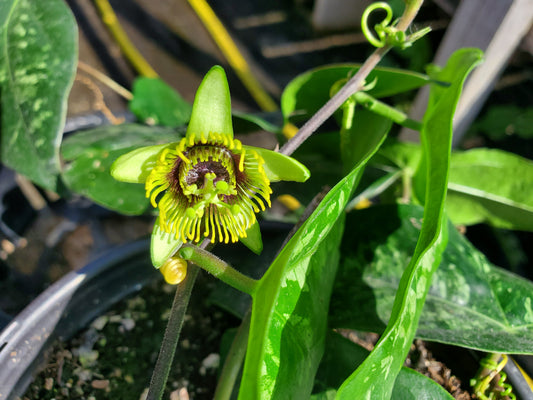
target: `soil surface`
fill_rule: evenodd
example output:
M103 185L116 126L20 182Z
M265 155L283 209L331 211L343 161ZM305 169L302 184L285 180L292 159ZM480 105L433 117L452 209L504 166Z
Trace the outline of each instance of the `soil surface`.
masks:
M137 400L145 398L168 318L174 294L174 287L157 280L134 296L122 301L112 310L94 320L89 327L67 342L57 341L47 354L47 361L23 397L24 400L87 400L110 399ZM213 281L200 276L191 299L191 306L186 317L176 355L167 386L165 399L211 399L215 388L220 356L220 339L226 330L238 326L239 320L209 304L206 296Z

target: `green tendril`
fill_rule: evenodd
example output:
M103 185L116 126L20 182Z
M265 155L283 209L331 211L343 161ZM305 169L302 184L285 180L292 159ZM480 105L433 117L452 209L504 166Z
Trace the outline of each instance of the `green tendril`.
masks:
M404 49L411 46L416 41L431 31L431 28L427 27L408 35L402 30L396 27L398 20L392 22L393 14L391 7L386 2L378 2L370 5L363 13L361 23L362 32L370 43L374 46L380 48L387 46L387 45L397 47ZM384 10L386 14L385 18L379 23L374 26L374 30L378 37L376 38L371 30L368 26L368 19L370 14L374 11L379 9Z
M361 25L362 31L365 36L370 43L374 46L379 48L383 47L387 44L386 37L385 28L390 24L392 20L393 14L392 8L387 3L383 2L378 2L372 4L366 8L362 16ZM383 10L387 13L383 21L376 25L374 28L379 37L379 39L375 37L371 30L368 26L368 19L370 14L374 11L379 9Z
M512 392L512 386L508 383L506 383L507 375L502 371L508 361L508 356L504 354L490 354L479 362L482 368L477 377L471 380L471 386L473 387L475 395L482 400L493 400L495 397L495 393L490 388L491 381L499 374L501 376L496 384L504 390L498 394L502 396L508 396L511 400L516 400L516 396ZM489 391L488 396L486 395L487 390ZM498 361L501 356L501 361Z

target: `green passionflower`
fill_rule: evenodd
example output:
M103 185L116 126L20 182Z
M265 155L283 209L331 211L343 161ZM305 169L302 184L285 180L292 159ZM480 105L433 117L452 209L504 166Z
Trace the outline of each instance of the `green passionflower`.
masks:
M187 241L198 242L204 238L226 243L240 240L254 251L259 252L262 246L256 218L256 213L271 205L270 196L272 192L270 182L285 180L302 182L308 179L310 173L305 166L290 157L265 149L244 145L233 137L230 96L228 85L224 71L221 67L215 66L207 73L196 94L191 117L185 137L177 142L140 148L119 157L111 167L111 174L117 180L145 184L146 194L152 205L160 211L154 228L151 247L152 261L156 268L161 267Z

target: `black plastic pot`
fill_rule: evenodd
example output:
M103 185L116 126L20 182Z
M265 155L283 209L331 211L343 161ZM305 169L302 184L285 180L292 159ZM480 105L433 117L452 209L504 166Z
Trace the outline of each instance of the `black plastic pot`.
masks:
M56 339L67 339L108 308L131 293L137 291L159 275L151 265L149 253L149 240L141 240L116 248L78 271L71 272L48 288L10 322L0 334L0 399L7 400L22 396L30 382L36 369L43 359L43 354L47 347Z

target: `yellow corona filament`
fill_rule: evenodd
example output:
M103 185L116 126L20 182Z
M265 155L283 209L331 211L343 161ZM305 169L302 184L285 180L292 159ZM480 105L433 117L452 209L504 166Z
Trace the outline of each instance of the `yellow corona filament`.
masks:
M244 170L244 163L246 150L243 148L240 156L239 165L239 171L243 172Z
M178 150L176 150L176 152L178 156L178 158L179 156L181 160L182 159L185 163L190 164L191 161L180 151Z

